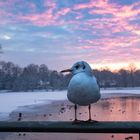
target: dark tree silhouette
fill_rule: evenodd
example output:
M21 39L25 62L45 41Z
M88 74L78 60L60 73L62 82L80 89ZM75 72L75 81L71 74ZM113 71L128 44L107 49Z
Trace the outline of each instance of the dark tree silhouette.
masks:
M59 90L66 89L70 80L72 76L71 74L64 75L56 71L49 70L49 68L44 64L40 65L31 64L23 68L20 67L11 62L8 62L0 61L0 90L22 91L44 90ZM129 67L129 70L122 69L116 72L112 72L108 69L97 70L93 70L93 72L97 79L99 84L101 85L99 86L104 88L109 87L121 87L136 86L140 86L140 70L136 69L136 68L132 63Z
M2 45L0 43L0 53L3 53L2 49Z
M129 68L130 75L131 85L133 88L135 85L135 83L134 74L136 70L136 66L132 63L130 63Z

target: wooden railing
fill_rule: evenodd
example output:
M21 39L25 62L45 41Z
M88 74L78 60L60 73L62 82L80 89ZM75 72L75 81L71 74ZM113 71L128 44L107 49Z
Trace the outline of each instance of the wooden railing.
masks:
M0 124L0 132L46 132L44 133L48 132L71 133L124 133L139 134L139 139L140 137L140 122L80 122L76 123L70 122L58 122L54 121L50 122L40 121L19 121L13 122L1 121Z

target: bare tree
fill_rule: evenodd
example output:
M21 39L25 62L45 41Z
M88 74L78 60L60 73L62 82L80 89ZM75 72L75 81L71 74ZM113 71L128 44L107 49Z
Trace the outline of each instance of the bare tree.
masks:
M134 74L136 70L136 67L134 63L130 63L129 66L130 78L131 82L131 86L134 87L135 85L135 83Z
M119 84L124 87L127 87L128 85L128 81L129 71L128 71L124 69L120 69L118 72L119 76Z
M38 89L46 89L46 90L50 89L59 90L67 88L69 82L72 76L71 74L65 75L60 74L59 72L50 70L47 66L43 64L39 66L34 64L31 64L23 68L20 67L11 62L8 62L0 61L0 90L5 90L22 91L26 91ZM101 87L121 87L140 86L140 69L136 69L135 65L134 64L130 64L129 66L129 70L123 69L120 70L115 72L111 72L111 71L107 69L99 70L94 70L94 73L97 78L99 82Z
M3 53L2 49L2 45L0 43L0 53Z
M2 49L2 45L0 43L0 54L4 53L3 52ZM1 58L0 60L1 62Z
M49 82L50 84L49 80L50 78L49 77L49 73L50 73L48 68L45 64L41 64L39 68L39 87L42 89L47 89L49 86Z

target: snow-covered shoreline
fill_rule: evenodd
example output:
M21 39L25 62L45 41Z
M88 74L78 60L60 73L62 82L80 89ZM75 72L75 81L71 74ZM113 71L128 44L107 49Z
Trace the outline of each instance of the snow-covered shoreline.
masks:
M101 88L101 91L105 92L112 91L128 91L126 90L133 91L131 90L135 91L134 90L138 91L139 90L140 92L140 87L109 87L107 88ZM37 92L41 92L39 93L44 92L56 92L67 91L65 90L48 90L42 89L44 90L38 90L23 92L25 91L20 91L16 92L9 90L0 90L0 94L3 93L24 93L35 92L33 93Z

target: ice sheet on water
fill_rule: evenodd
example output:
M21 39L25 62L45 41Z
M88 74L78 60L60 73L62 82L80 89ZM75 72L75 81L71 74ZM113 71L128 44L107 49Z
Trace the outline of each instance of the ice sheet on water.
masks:
M116 93L123 94L140 94L140 89L105 89L101 90L101 93L104 94L104 93L108 94L112 93L112 94Z
M0 93L0 118L4 118L4 116L6 117L11 112L16 109L20 106L32 105L37 104L46 103L50 103L51 99L52 101L57 100L63 100L67 99L67 91L63 91L43 92L39 91L37 92L20 92L4 93ZM111 97L114 96L115 93L120 96L127 94L135 94L140 95L140 89L130 90L132 89L118 89L120 90L112 89L110 90L108 89L104 90L101 90L101 93L103 98L107 97Z
M45 102L46 103L51 103L48 101L53 100L62 100L66 99L66 91L58 91L56 92L19 92L5 93L1 93L0 96L0 118L4 118L4 116L6 117L11 112L16 109L20 106L31 105L36 104L40 104Z

